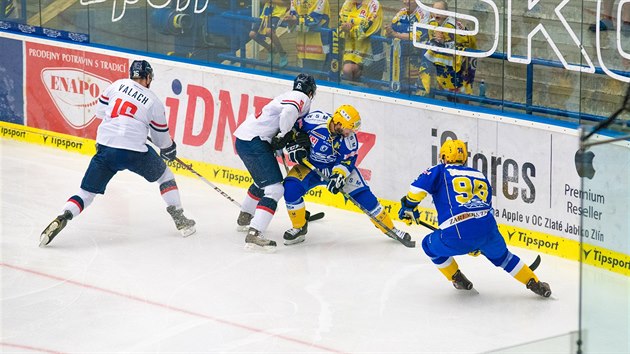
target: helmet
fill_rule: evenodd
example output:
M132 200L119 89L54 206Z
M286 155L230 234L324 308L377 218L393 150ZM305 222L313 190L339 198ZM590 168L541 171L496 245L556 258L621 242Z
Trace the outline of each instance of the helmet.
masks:
M332 117L333 124L340 123L343 128L350 129L356 132L360 128L361 122L361 118L359 112L351 105L342 105L337 108Z
M153 78L153 70L150 64L145 60L136 60L131 63L129 71L130 71L130 79L140 79Z
M466 160L468 156L467 148L464 142L460 140L451 140L449 139L444 142L440 149L439 153L440 159L443 163L447 164L454 163L459 163L463 164Z
M293 86L293 90L301 91L308 96L314 97L317 87L315 80L311 75L301 73L295 77Z

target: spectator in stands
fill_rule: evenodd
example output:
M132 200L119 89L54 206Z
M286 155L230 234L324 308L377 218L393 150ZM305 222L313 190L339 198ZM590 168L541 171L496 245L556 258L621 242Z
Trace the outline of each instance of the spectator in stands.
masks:
M428 23L431 15L426 11L417 5L416 0L402 0L403 7L399 10L393 18L390 24L384 25L386 37L397 39L401 40L400 51L401 58L400 63L400 72L402 87L401 92L411 92L411 86L418 82L421 63L425 50L413 47L413 27L415 23ZM428 36L428 32L424 29L417 28L415 42L423 42L427 40ZM416 94L424 94L423 90ZM391 70L396 70L393 64ZM393 55L397 54L393 51Z
M428 50L425 54L425 58L434 65L436 79L438 86L441 90L447 90L461 93L472 94L472 86L474 79L476 68L476 59L432 50ZM448 33L440 30L429 30L429 43L434 46L459 50L476 49L476 38L472 36ZM467 30L466 26L452 17L437 13L433 13L429 24L435 26L460 30ZM430 91L430 69L434 69L425 66L421 71L421 81L426 91ZM440 0L434 3L433 8L437 10L448 10L447 2Z
M329 33L312 31L312 29L319 28L328 28L330 21L330 8L328 0L291 0L291 4L289 12L285 18L290 27L297 31L296 41L297 47L297 57L301 62L301 67L320 71L326 70L326 64L330 51L330 37Z
M384 60L384 53L382 49L382 43L375 45L371 44L370 36L380 33L383 17L383 11L378 0L346 0L340 9L339 18L339 37L343 42L343 61L342 74L344 79L358 82L367 66L374 65L371 71L374 73L379 73L377 68ZM380 76L383 72L381 68Z
M249 37L264 48L269 53L267 61L272 66L275 53L279 54L278 66L282 68L288 65L288 59L287 54L282 45L276 33L278 27L288 12L288 0L265 0L263 8L260 17L262 23L252 25L252 29L249 34ZM267 38L270 38L270 43L267 43Z
M614 21L613 10L614 0L602 0L601 18L599 20L600 27L600 31L606 31L614 29ZM627 35L630 35L630 4L625 3L622 12L622 23L621 32ZM596 24L592 24L588 27L590 31L595 32L596 30Z

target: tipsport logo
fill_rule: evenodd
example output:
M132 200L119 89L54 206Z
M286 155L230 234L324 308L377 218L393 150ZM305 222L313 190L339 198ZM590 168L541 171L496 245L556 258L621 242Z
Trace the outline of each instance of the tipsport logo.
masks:
M75 129L86 128L96 117L96 105L101 92L105 90L111 83L111 81L96 75L80 69L70 68L48 68L41 71L41 80L56 107L66 122Z

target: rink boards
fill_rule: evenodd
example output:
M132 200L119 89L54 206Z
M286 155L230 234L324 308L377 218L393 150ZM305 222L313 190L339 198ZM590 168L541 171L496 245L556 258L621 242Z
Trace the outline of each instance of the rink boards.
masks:
M329 87L321 83L311 109L332 112L339 104L352 104L361 112L362 120L358 166L373 190L395 219L400 198L405 194L409 184L425 169L437 163L437 152L442 141L448 138L463 139L471 152L468 164L484 171L493 186L495 214L508 244L574 260L580 259L579 239L586 241L583 254L585 263L630 276L628 205L630 198L628 175L616 172L619 166L630 166L629 144L624 142L592 148L585 167L575 164L578 145L576 126L556 124L529 116L503 116L486 109L468 110L442 102L436 105ZM93 154L97 121L94 111L97 99L108 84L127 75L126 69L130 60L139 59L138 55L5 33L0 33L0 69L7 77L0 85L0 131L2 137L85 154ZM248 115L258 111L276 95L290 88L291 80L263 76L250 72L229 70L148 57L157 75L151 89L165 102L171 133L178 145L178 154L197 171L214 182L247 188L251 181L234 149L232 132ZM315 189L307 199L342 208L358 210L338 196L334 197L323 189ZM435 212L428 197L421 205L425 221L435 224ZM170 166L178 173L194 176L176 164ZM578 166L586 184L582 190ZM580 227L580 215L585 217L585 228Z

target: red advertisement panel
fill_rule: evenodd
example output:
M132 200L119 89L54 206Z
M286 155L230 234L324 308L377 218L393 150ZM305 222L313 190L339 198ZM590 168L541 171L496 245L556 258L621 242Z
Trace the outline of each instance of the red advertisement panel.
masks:
M26 93L27 107L26 125L34 127L82 137L95 138L98 125L100 120L95 119L96 104L101 93L109 84L118 79L127 77L128 59L41 44L26 42Z

